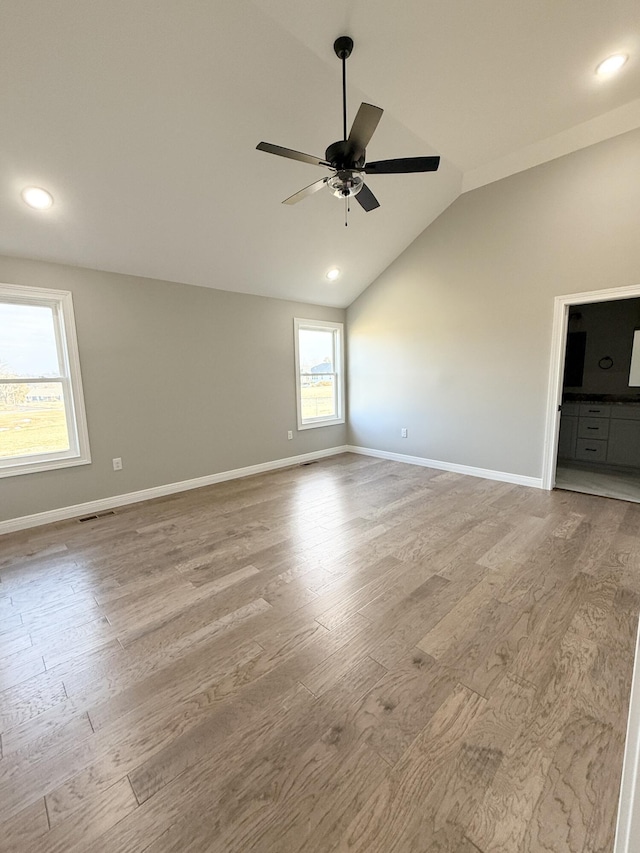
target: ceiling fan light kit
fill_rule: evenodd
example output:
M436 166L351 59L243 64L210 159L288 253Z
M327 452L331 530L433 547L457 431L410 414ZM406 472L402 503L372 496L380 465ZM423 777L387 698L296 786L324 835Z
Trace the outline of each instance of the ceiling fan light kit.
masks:
M361 172L355 171L343 170L338 172L326 181L334 196L341 197L347 197L358 194L364 186L364 180Z
M403 158L371 162L366 162L366 148L370 141L383 113L381 108L365 103L361 104L348 135L347 130L346 62L353 50L353 40L348 36L340 36L334 43L334 52L342 63L343 139L332 143L326 150L324 159L266 142L260 142L257 146L258 150L330 169L334 174L316 181L283 201L284 204L295 204L310 195L327 186L334 195L347 201L353 196L367 213L380 206L375 196L365 182L365 174L395 174L437 171L440 160L439 156Z

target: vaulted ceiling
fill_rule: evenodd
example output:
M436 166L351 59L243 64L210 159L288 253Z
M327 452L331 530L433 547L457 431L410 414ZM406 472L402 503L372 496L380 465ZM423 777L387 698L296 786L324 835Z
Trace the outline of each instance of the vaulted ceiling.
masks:
M0 252L217 288L340 306L348 305L431 222L463 192L640 125L640 22L636 0L482 0L401 0L233 0L0 0ZM385 113L367 152L368 160L440 153L443 162L438 173L367 178L382 207L367 214L354 203L345 229L343 204L325 189L295 206L281 205L283 199L325 174L320 168L255 151L261 139L323 157L325 148L341 136L341 70L332 48L334 38L346 32L356 43L348 68L349 122L362 100L381 106ZM56 199L49 212L33 212L22 203L19 192L27 185L44 186ZM593 74L597 62L620 50L630 58L618 77L604 81ZM325 272L336 265L343 273L336 282L327 282Z

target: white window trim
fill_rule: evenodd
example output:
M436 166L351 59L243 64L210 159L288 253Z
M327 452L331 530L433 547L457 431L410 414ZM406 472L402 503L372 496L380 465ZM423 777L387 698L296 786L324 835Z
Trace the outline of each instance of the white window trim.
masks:
M342 323L325 321L294 318L294 340L297 430L303 430L345 423L344 341L344 327ZM337 391L336 398L338 412L337 416L320 417L302 420L299 341L299 330L332 330L337 337L334 370L336 379Z
M0 300L36 305L50 304L56 315L55 332L60 361L64 367L64 377L50 381L62 382L65 392L65 406L69 406L67 412L70 443L70 449L59 453L43 454L33 454L32 461L26 455L16 459L0 461L0 478L87 464L91 462L89 442L72 297L71 292L18 285L0 283Z

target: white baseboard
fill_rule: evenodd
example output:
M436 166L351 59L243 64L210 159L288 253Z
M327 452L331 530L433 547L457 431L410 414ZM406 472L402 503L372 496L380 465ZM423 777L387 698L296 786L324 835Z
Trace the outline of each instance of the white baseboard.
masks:
M126 505L161 497L226 481L254 475L344 453L348 450L347 446L340 446L317 451L196 478L96 500L21 517L0 521L0 535L25 529L95 513Z
M348 452L433 468L477 477L522 485L543 488L541 479L444 462L424 458L354 446L345 445L227 471L155 487L46 511L26 516L0 521L0 535L99 512L176 493L295 465Z
M538 478L504 472L429 459L421 457L402 454L350 445L345 449L349 452L411 464L492 480L542 489L542 478Z
M631 691L630 703L624 755L614 853L633 853L638 850L637 844L640 837L640 624L638 629L634 670Z

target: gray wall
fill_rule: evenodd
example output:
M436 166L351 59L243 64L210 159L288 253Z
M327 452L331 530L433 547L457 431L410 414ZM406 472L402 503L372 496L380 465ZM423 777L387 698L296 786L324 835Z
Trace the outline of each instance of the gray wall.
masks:
M350 399L350 444L534 477L541 476L554 295L640 284L640 131L634 131L460 196L348 309ZM399 438L401 427L408 427L408 439Z
M342 310L0 256L0 281L72 291L73 295L92 458L90 465L0 479L0 520L12 518L345 444L347 427L340 425L296 432L293 338L293 317L344 321ZM122 456L124 469L114 473L111 459ZM294 441L287 440L287 429L294 430Z

